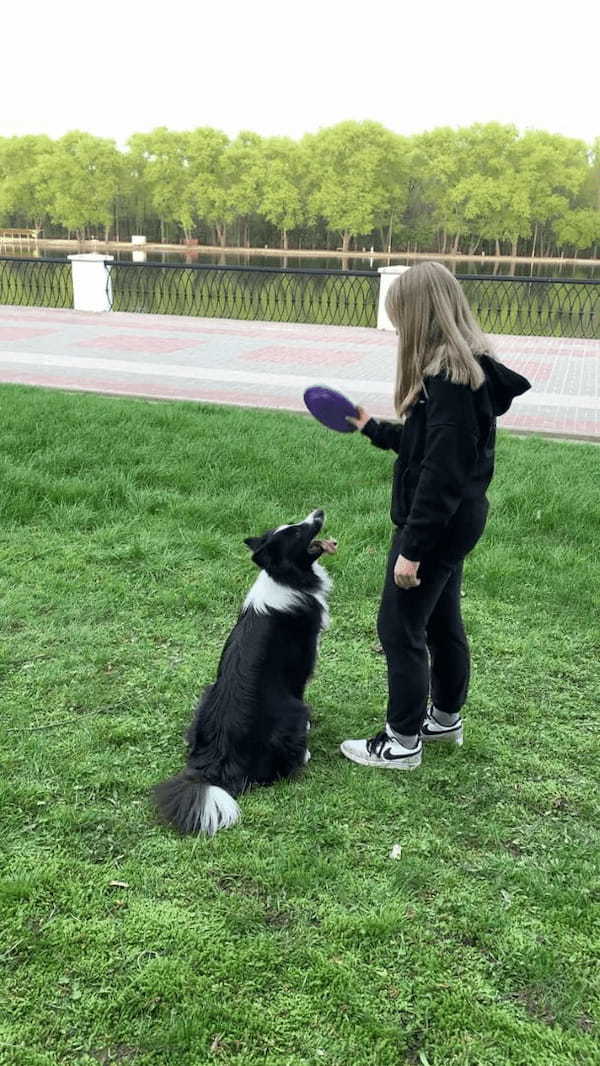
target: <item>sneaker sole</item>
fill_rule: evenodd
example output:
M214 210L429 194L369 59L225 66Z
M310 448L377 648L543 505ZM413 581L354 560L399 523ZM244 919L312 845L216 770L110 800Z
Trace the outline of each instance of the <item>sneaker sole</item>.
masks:
M417 768L421 765L422 755L420 751L418 755L410 756L402 760L384 761L375 763L369 759L350 753L345 750L342 744L339 749L345 757L357 764L367 766L374 768L402 770L412 770Z
M462 729L460 731L452 733L453 732L441 732L437 734L420 734L420 738L423 743L434 743L441 742L452 743L459 747L463 745L464 736Z

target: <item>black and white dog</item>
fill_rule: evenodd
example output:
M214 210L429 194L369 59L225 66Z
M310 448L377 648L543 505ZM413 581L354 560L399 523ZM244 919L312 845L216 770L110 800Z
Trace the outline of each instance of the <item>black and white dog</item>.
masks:
M319 633L328 625L327 594L332 582L317 560L324 553L334 553L336 541L315 539L326 519L323 510L314 510L300 523L282 526L245 541L261 571L246 598L236 624L226 642L219 664L216 681L205 690L187 735L189 749L186 768L154 788L154 798L161 817L183 833L204 833L211 836L219 829L231 827L241 815L235 798L256 784L268 785L295 772L308 761L307 738L310 710L304 701L304 690L316 663Z

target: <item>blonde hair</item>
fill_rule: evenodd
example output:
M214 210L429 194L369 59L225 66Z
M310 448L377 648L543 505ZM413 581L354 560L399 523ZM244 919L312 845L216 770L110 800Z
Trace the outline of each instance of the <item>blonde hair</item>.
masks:
M398 334L398 358L394 401L397 415L403 417L419 395L426 376L444 373L451 382L468 385L474 390L480 387L484 380L484 374L476 355L484 352L490 355L490 343L476 321L460 285L450 271L439 262L422 262L410 268L397 277L389 288L386 299L386 311Z

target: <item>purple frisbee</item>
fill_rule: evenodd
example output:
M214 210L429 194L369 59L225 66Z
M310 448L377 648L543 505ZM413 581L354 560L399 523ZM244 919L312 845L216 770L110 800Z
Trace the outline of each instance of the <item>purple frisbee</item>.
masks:
M339 432L347 433L356 431L356 427L346 421L346 415L358 419L358 412L356 407L347 397L333 389L318 384L307 389L304 394L304 401L309 411L316 419L329 428Z

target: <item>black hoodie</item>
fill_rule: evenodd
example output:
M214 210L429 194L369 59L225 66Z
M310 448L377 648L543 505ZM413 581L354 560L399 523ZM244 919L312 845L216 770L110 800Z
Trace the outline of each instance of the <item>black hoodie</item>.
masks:
M418 561L432 552L453 561L464 557L477 541L483 530L488 507L486 493L494 471L496 417L509 409L513 399L531 388L528 380L484 353L478 356L486 381L475 392L469 386L454 384L443 374L427 377L419 399L412 407L404 424L369 420L362 431L379 448L396 450L391 507L392 522L399 528L398 551L408 559Z

